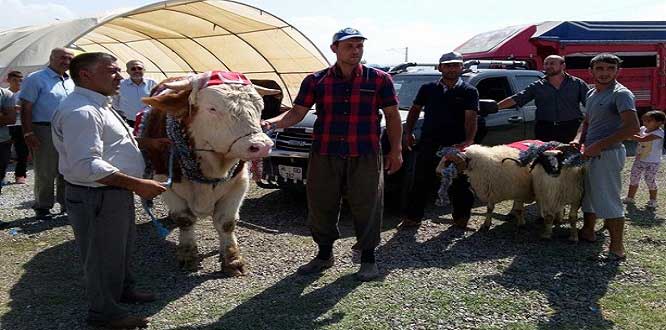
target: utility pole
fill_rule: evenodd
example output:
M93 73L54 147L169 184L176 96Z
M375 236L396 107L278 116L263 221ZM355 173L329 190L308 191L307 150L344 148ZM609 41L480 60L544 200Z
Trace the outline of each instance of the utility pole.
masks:
M409 62L408 61L408 47L405 47L405 63Z

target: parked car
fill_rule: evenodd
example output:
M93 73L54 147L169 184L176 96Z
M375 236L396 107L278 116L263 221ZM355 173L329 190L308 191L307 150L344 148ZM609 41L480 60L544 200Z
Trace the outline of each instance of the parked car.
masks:
M521 90L529 84L543 76L539 71L527 70L511 61L507 61L502 68L487 68L490 64L482 61L467 61L462 78L479 89L481 104L480 128L476 143L494 145L532 138L535 107L532 102L522 107L497 112L497 102ZM262 180L257 185L267 188L302 188L306 183L305 176L312 139L313 128L316 116L312 109L301 122L292 127L274 132L271 136L275 144L270 156L263 160ZM408 63L403 65L394 67L388 72L392 74L399 99L400 116L404 125L410 107L420 87L426 83L436 81L441 78L441 73L436 70L434 65ZM404 201L413 174L413 155L408 150L403 150L404 167L397 173L385 177L387 194L393 191L401 192L400 203ZM387 153L390 147L385 129L385 123L382 117L382 150ZM423 115L415 127L414 132L418 139Z

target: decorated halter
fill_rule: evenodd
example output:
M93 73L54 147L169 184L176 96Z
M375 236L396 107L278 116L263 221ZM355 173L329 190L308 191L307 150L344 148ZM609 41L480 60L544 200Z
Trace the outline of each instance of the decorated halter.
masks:
M232 166L223 178L209 178L203 175L200 165L194 154L198 151L216 152L213 150L206 150L196 149L189 145L186 132L179 119L171 115L167 115L166 122L166 127L167 135L172 142L176 157L178 157L182 173L189 181L205 184L217 184L229 181L235 175L240 162L239 160ZM253 85L242 73L220 71L209 71L189 77L192 88L189 99L190 109L190 114L192 105L196 103L196 96L200 89L212 86L226 84L230 84Z
M192 91L190 94L190 107L194 104L196 104L196 98L199 90L207 87L225 84L231 84L252 85L251 81L242 74L243 73L222 71L217 70L205 72L192 76L190 79L192 86Z

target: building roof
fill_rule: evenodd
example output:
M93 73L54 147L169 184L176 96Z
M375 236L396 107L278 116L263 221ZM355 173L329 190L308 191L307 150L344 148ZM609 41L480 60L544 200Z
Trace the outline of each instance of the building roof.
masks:
M302 33L281 19L258 8L233 1L221 0L190 1L184 0L173 0L160 2L121 13L56 23L47 25L19 28L0 32L0 70L2 77L10 70L20 70L27 73L44 66L48 61L50 50L56 47L68 47L80 52L100 51L110 53L117 57L122 64L134 58L144 62L147 76L159 81L167 77L211 70L224 70L242 72L250 79L268 79L276 81L285 91L284 103L290 105L305 75L330 65L328 61L312 42Z

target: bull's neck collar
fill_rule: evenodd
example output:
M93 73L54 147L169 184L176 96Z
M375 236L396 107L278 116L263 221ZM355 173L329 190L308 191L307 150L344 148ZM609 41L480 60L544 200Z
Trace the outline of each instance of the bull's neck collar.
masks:
M201 165L196 156L196 151L215 152L212 150L203 150L193 149L189 142L188 136L186 129L178 118L167 115L166 124L167 135L174 145L175 154L179 162L183 175L189 180L193 182L212 185L224 183L230 180L239 173L238 168L244 165L238 160L234 160L233 164L223 178L213 178L207 177L202 173Z

